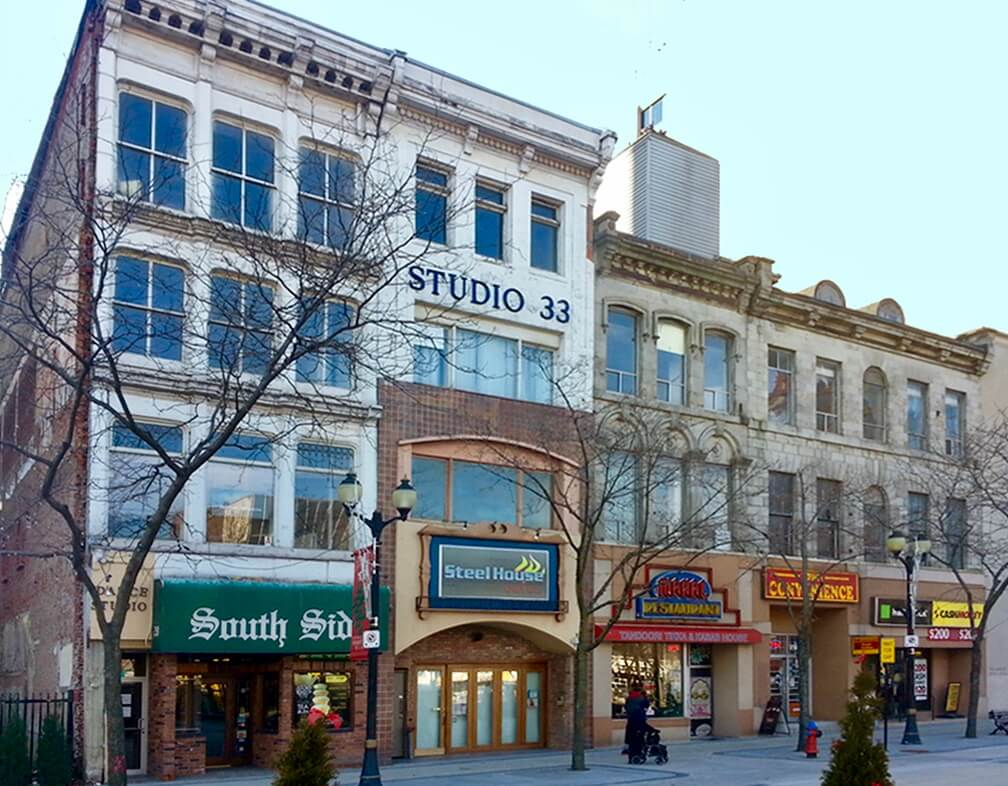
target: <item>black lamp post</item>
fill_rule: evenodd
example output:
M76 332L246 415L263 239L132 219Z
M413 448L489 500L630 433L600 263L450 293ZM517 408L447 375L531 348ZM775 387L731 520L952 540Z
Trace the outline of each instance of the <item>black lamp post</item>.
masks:
M911 542L900 530L894 530L886 540L886 548L893 557L902 563L906 571L906 590L907 606L906 610L907 630L907 637L915 637L917 572L922 558L931 550L930 540L925 537L919 539L915 534ZM914 655L915 647L905 644L905 660L904 693L906 705L906 719L904 732L901 745L918 745L922 744L918 729L916 713L916 700L914 688Z
M385 527L398 521L405 521L416 503L417 495L409 480L404 478L393 492L392 497L393 506L397 509L398 515L386 520L378 510L374 511L370 518L365 518L355 511L362 497L362 488L354 473L349 473L338 486L338 497L350 516L358 515L365 521L374 539L374 553L372 563L371 592L371 613L370 624L375 630L379 630L379 596L380 590L379 551L381 534ZM360 786L382 786L379 768L377 734L377 692L379 647L368 649L368 669L366 739L360 781Z

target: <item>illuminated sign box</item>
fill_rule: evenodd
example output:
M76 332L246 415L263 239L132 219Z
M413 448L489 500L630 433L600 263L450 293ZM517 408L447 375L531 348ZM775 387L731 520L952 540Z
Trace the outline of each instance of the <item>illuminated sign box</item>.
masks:
M430 544L430 563L431 569L428 599L430 608L453 609L533 611L555 612L559 610L558 566L559 552L558 545L434 536Z
M712 598L712 587L704 575L691 571L678 570L668 571L654 575L648 584L647 593L636 599L636 616L640 619L691 619L695 620L720 621L723 611L722 602Z
M836 572L820 574L809 572L807 579L811 596L816 603L855 604L859 602L859 578L857 574L845 572ZM763 591L765 599L781 601L801 601L803 594L801 571L779 568L765 568L764 573Z

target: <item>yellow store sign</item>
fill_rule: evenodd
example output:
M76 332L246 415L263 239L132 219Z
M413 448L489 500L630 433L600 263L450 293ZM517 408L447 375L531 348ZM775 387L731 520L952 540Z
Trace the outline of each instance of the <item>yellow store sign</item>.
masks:
M981 621L983 614L983 604L974 604L973 613L973 625L970 624L970 604L963 602L946 601L934 600L932 604L932 625L936 627L953 628L967 628L974 627Z

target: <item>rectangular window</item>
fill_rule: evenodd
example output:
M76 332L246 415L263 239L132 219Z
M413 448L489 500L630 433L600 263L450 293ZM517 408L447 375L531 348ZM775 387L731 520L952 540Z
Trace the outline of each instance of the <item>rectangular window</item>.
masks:
M531 252L530 256L531 266L535 268L554 272L558 271L558 255L560 222L559 215L559 206L555 203L533 196L531 203Z
M475 189L476 202L475 229L475 245L476 253L489 258L501 260L504 256L504 226L507 207L505 199L506 189L500 186L483 182L477 182Z
M511 398L517 397L518 357L518 341L459 328L456 332L456 341L454 362L455 386L460 389L472 392Z
M909 538L927 538L929 531L929 495L920 493L910 492L908 496L907 530Z
M658 324L657 353L657 382L656 395L659 400L679 405L685 404L686 380L686 328L681 324L669 321L663 321Z
M839 432L839 403L840 365L833 361L818 359L816 370L816 426L817 430L835 434Z
M886 442L886 422L887 390L885 377L879 369L873 367L866 370L863 379L863 438L879 442Z
M946 455L957 457L962 456L964 429L965 403L965 394L950 390L946 390L945 397L945 451Z
M887 557L885 542L890 530L888 507L885 495L880 487L870 487L866 493L864 500L864 547L866 560L877 562L885 562Z
M418 162L415 171L415 234L418 239L444 245L447 241L447 206L449 191L449 175L446 170Z
M272 137L229 123L215 121L213 127L213 149L211 214L213 218L244 226L251 229L269 231L273 228L274 173L275 143Z
M262 374L266 369L271 355L274 290L272 286L218 275L211 278L211 299L209 321L208 345L210 366L235 374Z
M817 478L817 556L821 558L836 559L840 552L840 537L842 484L838 481Z
M317 709L325 715L330 728L341 730L350 730L353 726L352 700L354 692L353 672L343 671L330 672L294 672L293 677L293 723L294 727L306 720L313 709Z
M948 498L946 505L946 513L944 525L945 559L949 567L960 570L966 568L966 557L968 550L966 518L966 503L964 499Z
M770 347L768 351L768 421L777 425L794 425L794 401L793 386L795 363L794 352Z
M694 533L692 548L704 549L727 550L732 547L732 541L730 523L731 475L729 466L709 463L704 463L699 474L701 505Z
M554 351L523 343L521 350L522 399L526 401L548 404L552 404L553 394L553 369Z
M237 434L230 438L207 465L206 473L207 513L207 542L216 542L267 545L272 544L273 506L273 467L271 461L271 444L261 437Z
M176 735L181 736L198 735L202 733L202 722L201 711L203 692L202 678L198 675L180 674L176 676L175 719Z
M354 321L354 308L346 303L334 301L316 302L314 295L302 300L302 309L313 309L311 315L306 317L298 337L306 344L319 346L316 350L306 353L297 359L296 376L299 381L347 389L351 387L352 347L350 328Z
M182 343L184 288L184 271L179 267L128 257L118 257L116 263L113 305L113 322L112 348L116 352L125 352L172 360L180 360L182 356Z
M922 450L927 449L928 437L927 410L928 406L928 386L923 383L910 380L907 384L907 424L908 446L913 449Z
M299 151L299 168L298 237L319 245L327 245L338 250L344 249L350 237L355 215L355 165L349 158L308 147L301 147Z
M348 448L321 444L302 442L297 445L297 466L295 476L295 523L294 544L296 548L327 550L346 550L350 548L349 524L345 509L337 496L337 488L348 472L352 471L354 464L353 451Z
M109 475L107 532L110 537L137 538L143 534L150 516L155 513L174 478L163 459L151 448L150 444L124 425L117 423L112 427L112 444L109 456ZM172 455L181 455L183 446L182 428L150 423L138 423L164 451ZM165 521L158 531L158 538L180 538L183 530L184 498L180 493L175 499Z
M640 536L638 527L640 500L640 482L639 463L633 455L625 452L615 452L608 455L601 468L603 474L600 491L603 506L602 521L605 540L618 543L634 544L639 542Z
M709 331L704 334L704 405L706 409L727 413L731 410L730 399L731 363L732 340L730 336L719 332Z
M412 480L417 491L418 503L412 514L415 519L464 523L506 523L532 529L547 529L552 527L552 512L553 480L552 473L458 460L447 460L414 455L412 462Z
M682 508L683 503L682 484L683 475L681 461L671 457L662 456L654 459L651 476L642 496L647 508L644 514L647 520L647 529L646 538L648 543L663 543L673 547L683 545L682 530L683 521Z
M795 504L795 475L778 472L769 472L769 552L779 554L793 554L793 534L792 529Z
M448 366L450 329L446 328L433 329L431 336L420 343L414 345L414 382L441 387L447 387L449 382L449 370Z
M617 643L612 645L612 718L626 718L625 706L628 695L635 684L639 684L651 701L655 717L684 717L683 682L683 672L685 644Z
M185 175L187 163L187 113L177 107L128 93L119 93L118 191L126 197L181 210L185 205Z
M609 310L606 332L607 350L606 361L607 391L634 396L637 391L637 363L638 321L635 315L627 311L613 308Z

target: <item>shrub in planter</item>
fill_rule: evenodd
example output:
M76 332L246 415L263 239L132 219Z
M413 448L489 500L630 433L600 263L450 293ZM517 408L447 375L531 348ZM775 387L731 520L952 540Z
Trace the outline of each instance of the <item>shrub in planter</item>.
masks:
M276 763L277 775L273 782L274 786L330 786L336 772L329 753L329 736L323 722L310 722L306 720L298 726L286 750L278 758Z

